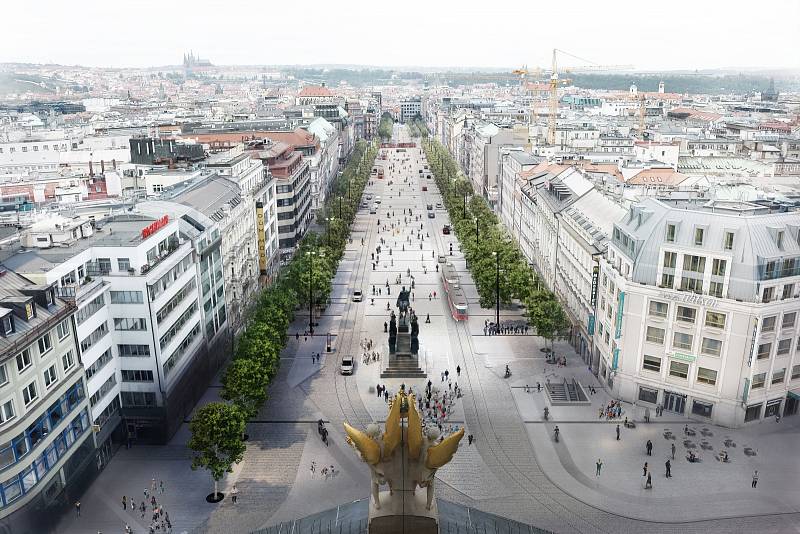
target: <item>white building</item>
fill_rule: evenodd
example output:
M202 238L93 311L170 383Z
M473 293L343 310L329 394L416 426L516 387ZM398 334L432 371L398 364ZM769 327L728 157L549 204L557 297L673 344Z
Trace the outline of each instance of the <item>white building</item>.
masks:
M74 130L39 130L24 132L10 132L8 141L0 142L0 174L56 171L66 167L89 174L90 162L95 170L100 168L102 162L106 165L130 162L129 137L117 135L93 135L80 129Z
M404 123L412 119L417 116L422 114L422 102L420 97L413 97L411 98L400 100L400 112L399 121Z
M43 531L52 526L46 523L69 503L65 489L94 467L93 456L95 445L92 437L88 395L81 366L72 318L75 308L56 297L54 284L35 285L25 278L3 268L0 289L0 471L0 521L8 531Z
M147 217L131 214L99 221L94 229L82 233L66 246L10 251L3 265L41 284L57 284L59 294L73 302L77 308L75 324L83 365L87 372L87 395L90 399L92 422L100 427L100 449L108 439L124 439L126 432L114 432L120 405L127 424L127 434L133 439L162 442L172 436L203 391L197 385L212 376L225 356L227 326L219 231L215 229L198 230L194 220ZM54 233L40 225L32 229L23 242L34 243Z
M607 257L601 261L596 343L600 376L614 396L651 408L661 404L667 412L731 427L777 415L796 415L800 390L800 353L797 345L800 271L799 213L772 213L761 205L732 201L670 201L647 198L637 205L615 226Z
M267 283L276 275L279 268L279 255L277 217L277 200L275 179L258 159L251 158L250 154L243 151L243 144L230 150L213 156L206 166L215 173L227 177L238 184L245 204L249 209L248 217L252 220L253 227L258 229L259 225L263 225L263 241L260 243L256 234L256 248L253 249L257 255L256 267L259 273L267 276ZM263 222L259 223L259 204Z

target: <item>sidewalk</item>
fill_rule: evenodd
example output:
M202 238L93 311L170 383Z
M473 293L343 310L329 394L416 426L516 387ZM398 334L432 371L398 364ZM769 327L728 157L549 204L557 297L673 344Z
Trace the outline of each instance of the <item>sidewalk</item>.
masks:
M519 376L510 384L517 409L525 424L539 462L548 477L566 492L591 505L622 515L652 521L676 522L676 511L680 509L680 520L688 521L748 515L775 514L800 511L800 463L787 457L786 452L793 449L800 437L800 419L784 418L780 424L770 422L735 430L694 422L678 414L667 413L659 418L651 411L651 423L643 423L640 408L635 429L625 429L620 420L598 420L598 410L611 400L577 356L568 359L568 367L548 365L539 357L516 361L514 367ZM576 378L582 385L595 385L598 394L589 395L590 405L574 406L551 406L547 400L544 385L548 376L553 380ZM692 449L703 459L699 464L686 461L683 430L687 424L697 435L689 438L699 447ZM643 462L648 462L652 476L653 489L644 489ZM665 478L665 461L671 457L670 449L673 442L676 446L675 460L671 460L672 479ZM730 464L719 461L714 456L723 448L729 451ZM751 489L751 475L756 468L760 475L758 489ZM634 410L632 405L623 402L624 416L632 417ZM560 443L553 442L553 430L556 424L560 429ZM647 456L645 445L648 439L653 443L653 456ZM701 440L707 440L714 450L703 450L698 446ZM746 446L758 452L756 456L747 456L742 452ZM677 438L669 441L662 435L668 428ZM600 477L595 476L598 457L603 463ZM543 421L544 406L550 409L550 421ZM723 442L730 437L736 447L726 447ZM621 439L616 441L616 426L620 423ZM700 429L708 429L712 434L703 438ZM557 351L568 354L568 346L557 347ZM542 392L536 392L536 380L542 383ZM529 394L525 392L525 384L534 386Z

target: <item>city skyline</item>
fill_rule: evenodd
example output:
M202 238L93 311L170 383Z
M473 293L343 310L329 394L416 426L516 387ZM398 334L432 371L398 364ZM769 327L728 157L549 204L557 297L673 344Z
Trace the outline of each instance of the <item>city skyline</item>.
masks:
M313 15L304 20L302 31L292 25L270 24L270 17L246 17L253 8L244 2L204 2L192 3L193 12L184 5L141 3L131 12L115 5L86 0L77 10L75 5L47 1L34 13L22 5L7 5L8 20L29 20L32 24L9 25L1 39L0 63L48 63L94 67L142 68L174 65L185 51L196 50L216 65L340 65L436 68L500 68L523 65L549 67L552 48L560 48L590 61L561 60L565 68L595 63L605 65L632 65L636 71L659 71L709 69L800 69L796 55L781 52L798 48L800 4L788 1L777 2L785 16L777 18L762 9L743 16L729 3L716 1L694 4L679 2L672 11L655 17L643 15L633 2L616 3L612 10L577 1L567 6L526 6L518 4L488 7L470 3L456 11L450 3L429 5L417 0L404 4L402 12L412 14L412 24L395 23L393 13L376 13L360 0L348 0L342 4L314 3ZM326 31L333 25L365 28L357 32L339 32L333 39ZM31 26L47 38L30 40ZM532 24L514 29L519 20L530 20ZM175 31L177 20L191 32ZM365 31L371 39L369 47L362 46ZM122 20L133 33L119 31Z

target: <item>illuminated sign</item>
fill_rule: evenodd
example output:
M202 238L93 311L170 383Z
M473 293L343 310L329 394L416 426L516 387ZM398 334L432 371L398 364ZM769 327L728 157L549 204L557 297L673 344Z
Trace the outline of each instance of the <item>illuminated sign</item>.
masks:
M616 319L615 332L615 339L619 339L621 335L621 331L623 316L624 300L625 296L625 292L621 291L619 293L617 313Z
M164 227L169 223L169 215L165 215L149 225L141 231L141 235L144 240L149 237Z
M266 252L265 225L263 205L260 201L256 203L257 227L259 262L259 266L261 274L266 274L267 269Z
M596 308L597 298L598 285L599 273L599 266L595 265L592 271L591 294L591 307L592 309Z

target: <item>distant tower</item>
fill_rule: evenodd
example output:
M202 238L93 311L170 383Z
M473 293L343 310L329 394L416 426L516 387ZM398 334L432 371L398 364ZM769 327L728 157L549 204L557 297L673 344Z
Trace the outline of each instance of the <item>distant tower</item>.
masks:
M665 92L665 85L663 80L659 82L658 89L658 93L660 94L664 94Z
M629 90L629 94L632 96L636 96L638 94L638 90L636 84L634 83L632 83Z

